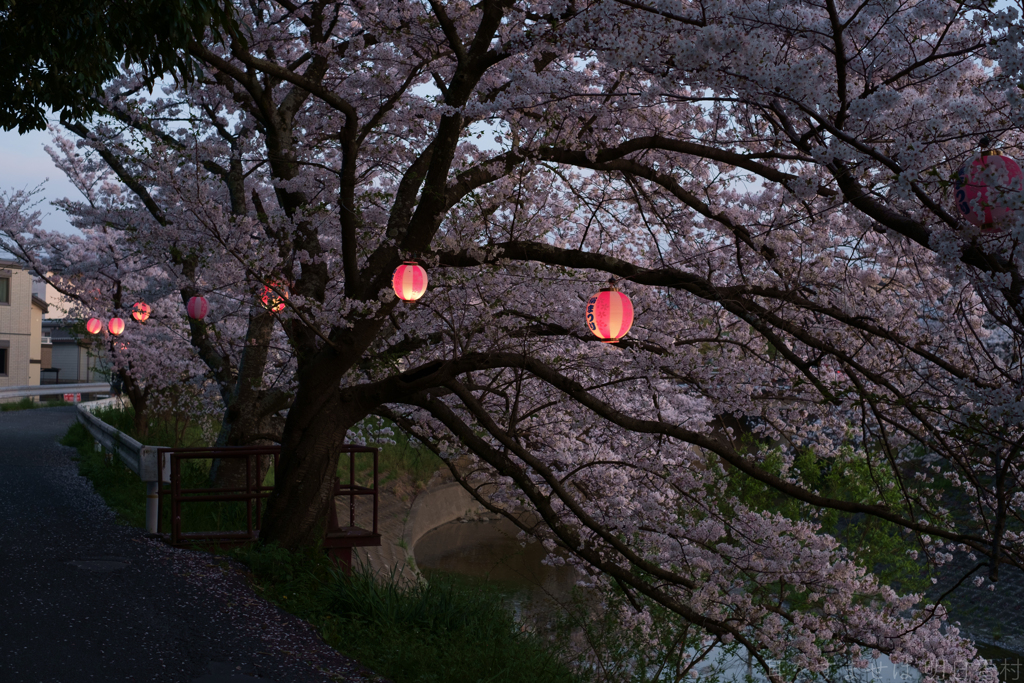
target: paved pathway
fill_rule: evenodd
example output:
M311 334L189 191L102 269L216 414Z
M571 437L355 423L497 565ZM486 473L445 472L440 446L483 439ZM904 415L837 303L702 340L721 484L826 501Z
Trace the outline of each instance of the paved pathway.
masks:
M238 565L203 553L172 549L157 541L146 539L142 531L121 525L70 460L71 450L56 443L76 417L72 407L0 413L0 680L4 683L62 683L130 681L168 683L242 683L246 682L310 683L377 680L374 676L326 646L307 624L257 597L240 574Z

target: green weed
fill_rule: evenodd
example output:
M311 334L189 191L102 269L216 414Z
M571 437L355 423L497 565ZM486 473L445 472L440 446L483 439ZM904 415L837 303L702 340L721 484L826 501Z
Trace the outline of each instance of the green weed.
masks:
M551 644L523 630L499 592L480 583L435 576L429 585L401 589L394 580L379 582L365 572L356 571L350 578L338 571L318 546L293 553L275 546L250 545L228 553L250 567L255 589L267 599L313 624L328 644L396 683L575 683L579 680L560 659ZM145 520L145 486L124 464L95 450L92 437L83 425L75 423L61 442L77 449L79 472L87 477L123 523L142 528ZM195 503L182 506L183 531L245 529L244 503ZM209 461L186 462L182 472L183 487L206 485ZM162 523L167 531L169 510L164 509Z
M60 400L48 400L44 402L36 401L30 397L25 397L16 402L0 403L0 412L17 411L31 409L57 407L68 405L73 405Z
M252 546L230 552L252 570L256 589L265 597L313 624L328 644L396 683L536 683L574 683L582 679L560 660L558 647L525 630L513 615L504 593L479 581L469 581L448 575L433 574L430 583L411 587L400 586L393 575L384 580L358 568L350 577L340 573L316 548L294 554L274 546Z
M114 406L93 411L96 417L145 445L175 447L194 447L211 445L205 435L212 431L209 424L204 431L204 425L183 419L180 415L172 411L151 415L146 434L140 435L136 432L134 424L135 412L131 406L120 408Z
M91 481L95 490L103 497L109 507L117 513L119 523L137 527L145 528L145 487L136 474L118 460L107 460L103 453L95 450L93 438L83 424L75 422L61 440L62 444L76 448L78 452L77 458L79 473Z
M60 443L77 448L79 473L91 481L94 488L117 514L120 523L141 528L145 528L145 484L120 460L95 450L93 438L82 424L74 423ZM246 529L246 506L244 502L233 501L229 502L194 502L181 505L181 528L183 532L204 531L234 531ZM199 488L208 486L209 459L182 462L182 488ZM170 503L166 500L161 507L161 532L170 532ZM253 520L257 520L255 506L253 506Z

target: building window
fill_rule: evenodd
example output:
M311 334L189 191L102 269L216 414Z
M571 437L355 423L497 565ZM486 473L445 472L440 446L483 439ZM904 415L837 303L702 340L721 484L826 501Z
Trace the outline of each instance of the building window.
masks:
M10 304L10 277L0 277L0 304Z
M8 348L0 348L0 376L8 376Z

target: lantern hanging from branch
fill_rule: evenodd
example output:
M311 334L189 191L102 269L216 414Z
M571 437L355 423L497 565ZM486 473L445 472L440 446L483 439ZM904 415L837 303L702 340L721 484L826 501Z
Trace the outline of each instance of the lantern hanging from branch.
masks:
M101 331L103 326L100 320L96 318L90 318L86 323L86 331L90 334L96 335Z
M954 182L956 207L962 216L971 223L982 228L984 233L997 233L1005 230L1013 212L1010 205L1014 199L1013 195L1024 192L1024 173L1014 160L994 150L986 150L970 159L958 169Z
M150 306L143 302L138 302L133 305L132 312L132 316L137 322L142 323L146 322L149 318L152 311Z
M194 296L189 299L187 305L187 313L190 318L197 320L202 320L207 315L209 308L207 300L201 296Z
M263 307L272 313L280 312L285 306L284 299L289 298L289 293L286 287L280 283L271 281L270 286L264 286L260 300Z
M108 330L112 335L116 336L120 335L124 332L125 326L123 319L116 317L108 321Z
M632 304L628 296L617 290L613 285L591 296L587 303L585 320L589 330L603 342L608 343L616 343L627 334L633 322L634 313Z
M414 261L407 261L395 270L392 282L396 296L404 301L415 301L422 297L427 288L428 279L426 271Z

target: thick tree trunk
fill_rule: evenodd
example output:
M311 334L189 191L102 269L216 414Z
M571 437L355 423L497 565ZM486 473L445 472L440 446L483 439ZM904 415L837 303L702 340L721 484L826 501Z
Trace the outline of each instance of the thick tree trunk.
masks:
M258 439L258 435L269 432L268 417L264 412L262 385L270 338L274 322L273 314L259 310L250 315L245 347L240 360L237 378L233 390L225 399L226 407L220 431L215 445L224 447L254 445L270 442ZM246 460L233 459L214 459L209 476L212 486L220 488L240 488L245 486ZM271 458L262 458L258 472L253 471L253 485L258 486L263 480L272 462Z
M333 373L306 372L317 379L301 387L289 412L282 441L281 456L276 475L274 491L269 498L261 529L262 542L275 542L285 548L292 549L315 544L322 535L340 450L349 428L364 416L355 407L342 405L337 387L339 378Z
M134 414L133 423L133 429L137 440L144 442L148 434L149 421L148 411L146 410L145 401L140 401L138 404L133 401Z
M215 446L222 447L257 445L270 445L270 441L255 436L269 430L266 419L259 419L260 403L251 401L240 401L235 403L227 410ZM240 488L245 486L246 463L244 459L232 458L214 459L209 475L211 486L219 488ZM251 471L252 479L251 486L260 486L272 464L272 457L265 456L260 459L258 468Z
M140 387L134 380L129 373L121 369L118 373L120 380L122 393L127 396L132 406L134 414L133 421L133 428L135 437L142 442L148 434L149 421L148 406L149 391Z

